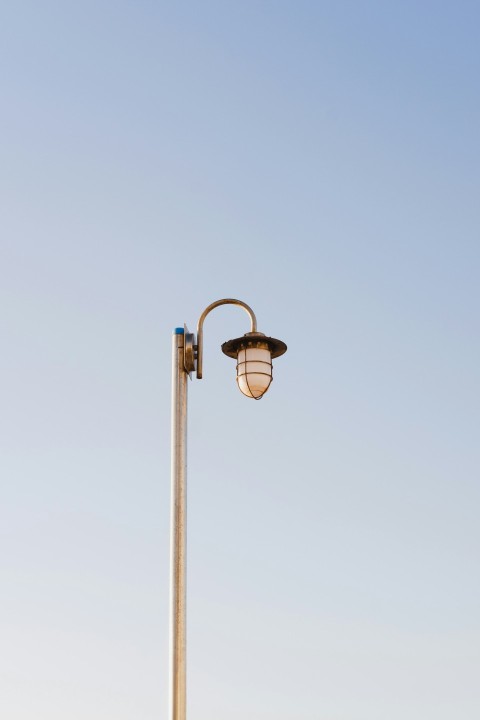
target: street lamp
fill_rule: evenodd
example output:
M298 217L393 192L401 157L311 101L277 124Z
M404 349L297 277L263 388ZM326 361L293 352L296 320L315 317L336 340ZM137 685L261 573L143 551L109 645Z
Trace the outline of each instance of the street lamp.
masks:
M248 397L258 400L262 398L272 382L272 359L284 354L287 349L285 343L258 332L255 314L246 303L233 299L223 299L210 304L200 316L197 327L197 337L186 328L175 328L172 340L172 416L171 475L171 566L170 595L169 720L186 720L186 464L187 406L187 379L193 372L199 380L203 375L203 326L206 316L216 307L226 304L238 305L248 313L251 323L251 330L243 336L223 343L222 352L237 361L237 384L242 393Z

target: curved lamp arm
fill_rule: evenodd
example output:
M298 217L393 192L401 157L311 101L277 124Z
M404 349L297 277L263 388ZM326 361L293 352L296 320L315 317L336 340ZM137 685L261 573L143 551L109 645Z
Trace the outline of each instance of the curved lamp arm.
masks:
M203 324L206 317L212 310L221 305L230 304L242 307L249 315L251 322L251 332L257 332L257 326L256 317L252 309L245 303L239 300L229 298L225 299L222 299L212 303L205 309L198 320L197 329L197 344L196 348L197 352L196 375L198 379L202 379L203 357Z

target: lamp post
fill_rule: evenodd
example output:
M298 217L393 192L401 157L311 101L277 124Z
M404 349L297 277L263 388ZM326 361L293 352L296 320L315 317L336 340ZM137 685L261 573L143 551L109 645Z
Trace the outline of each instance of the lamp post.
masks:
M250 331L241 337L223 343L222 350L226 355L237 360L237 383L243 395L258 400L262 398L272 382L272 359L284 354L287 349L285 343L258 332L256 318L252 309L244 302L228 298L211 303L203 312L198 321L196 338L186 327L175 329L172 340L172 431L171 460L171 567L170 592L169 720L186 720L186 493L187 459L186 448L187 426L187 379L193 372L199 380L203 375L203 326L205 318L216 307L226 304L238 305L249 314L251 325Z

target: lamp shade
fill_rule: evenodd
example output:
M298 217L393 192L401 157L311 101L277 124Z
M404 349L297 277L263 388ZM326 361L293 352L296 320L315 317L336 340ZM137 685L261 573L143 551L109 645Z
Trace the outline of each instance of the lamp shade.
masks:
M272 359L281 355L286 352L287 346L281 341L266 336L258 332L246 333L243 337L224 342L221 349L226 355L237 360L237 384L242 393L246 396L257 400L264 396L272 381Z

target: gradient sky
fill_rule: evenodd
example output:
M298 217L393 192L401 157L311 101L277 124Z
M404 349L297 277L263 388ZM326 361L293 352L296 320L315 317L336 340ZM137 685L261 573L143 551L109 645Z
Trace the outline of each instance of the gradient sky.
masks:
M1 393L0 398L0 710L7 720L153 720L167 717L170 376L171 329L186 322L191 330L210 301L236 296L254 307L261 331L285 340L290 350L274 364L274 383L261 403L248 400L235 388L235 365L218 350L221 343L250 329L240 309L222 306L206 319L204 380L189 385L188 719L207 720L477 720L480 716L479 423L480 9L477 2L306 2L161 2L16 0L0 8L1 95L0 196Z

